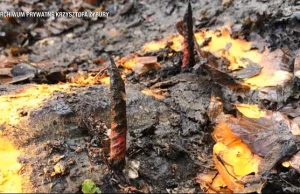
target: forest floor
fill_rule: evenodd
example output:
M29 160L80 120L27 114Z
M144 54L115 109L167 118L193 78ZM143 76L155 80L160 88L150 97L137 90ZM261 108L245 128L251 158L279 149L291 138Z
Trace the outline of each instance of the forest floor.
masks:
M187 193L204 192L196 177L203 172L217 173L213 153L213 147L216 143L211 134L214 127L214 122L208 112L213 96L218 95L223 100L225 113L234 115L232 104L243 101L247 98L227 88L227 80L221 79L222 84L208 76L199 73L199 65L189 72L180 72L182 57L181 45L175 45L180 37L176 29L176 23L182 20L187 8L187 2L183 0L167 1L146 0L134 1L101 1L95 6L79 0L54 1L26 0L16 0L14 4L9 0L2 0L0 4L0 11L108 11L110 16L99 18L6 18L0 21L0 130L0 192L34 192L81 193L81 185L85 179L92 179L102 192ZM272 64L279 60L288 65L290 59L284 58L286 49L293 54L293 74L300 70L300 2L296 0L278 0L274 1L254 0L235 0L195 1L191 0L195 31L204 33L206 38L213 32L218 34L210 37L226 37L215 44L225 45L222 51L226 52L238 44L241 49L250 43L257 56L265 57L264 61ZM111 55L119 66L126 84L128 132L127 137L127 164L124 170L124 177L118 177L108 167L110 115L110 97L107 69ZM300 175L293 169L284 169L280 167L265 176L261 184L261 192L265 193L278 191L297 192L300 186ZM274 94L267 83L260 88L266 88L267 100L280 106L287 106L292 98L296 104L294 110L285 112L293 122L300 126L299 81L290 85L284 83L281 88L290 88L279 96ZM130 63L133 58L143 61L136 67ZM248 98L257 104L265 99L261 95L260 99ZM215 60L219 64L223 63L219 55ZM215 54L218 50L211 48L208 52ZM154 60L150 66L146 60ZM243 51L233 50L238 55ZM196 58L198 64L202 63L200 59Z

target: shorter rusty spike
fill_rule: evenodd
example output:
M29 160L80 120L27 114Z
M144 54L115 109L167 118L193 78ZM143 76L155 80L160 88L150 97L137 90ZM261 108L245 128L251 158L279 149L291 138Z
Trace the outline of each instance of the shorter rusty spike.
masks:
M195 65L194 46L194 40L193 25L193 21L192 10L190 2L188 3L188 7L183 19L182 34L184 38L184 40L183 47L184 45L183 56L182 69L184 69L188 67L192 67Z

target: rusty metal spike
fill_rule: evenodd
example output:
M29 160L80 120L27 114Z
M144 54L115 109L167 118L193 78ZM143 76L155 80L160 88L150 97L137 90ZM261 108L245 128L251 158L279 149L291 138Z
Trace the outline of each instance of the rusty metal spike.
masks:
M120 73L113 59L111 58L111 64L109 68L110 78L110 88L111 110L111 123L110 146L110 164L113 170L122 170L125 165L126 147L127 120L126 115L126 101L125 86L124 82L121 77Z
M185 14L183 20L183 29L182 33L184 38L184 45L183 56L182 69L189 67L193 67L195 65L194 46L194 42L193 23L192 8L190 2L188 2L188 6Z

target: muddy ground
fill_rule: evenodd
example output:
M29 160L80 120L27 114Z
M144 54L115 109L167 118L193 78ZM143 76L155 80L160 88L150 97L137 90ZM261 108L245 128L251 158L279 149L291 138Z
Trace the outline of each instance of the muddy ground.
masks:
M210 78L197 72L187 73L179 73L182 52L172 57L166 57L164 51L145 54L156 56L162 65L162 69L149 75L139 76L133 74L127 75L126 83L128 132L127 165L125 169L125 178L115 176L107 166L109 117L110 105L108 85L71 86L67 91L55 91L39 108L32 110L22 109L18 110L23 119L17 126L7 125L1 134L14 142L18 148L23 150L19 161L23 166L20 173L24 179L23 192L64 192L81 193L81 183L86 179L92 179L100 188L102 192L125 192L127 186L133 186L141 192L167 192L171 193L201 192L200 187L194 180L198 173L215 169L212 159L212 147L214 143L210 135L212 128L206 112L212 93L222 93L220 87L213 83ZM21 46L27 49L21 52L29 57L22 62L34 64L48 74L68 69L68 76L72 76L78 71L88 71L94 68L102 69L108 65L108 56L123 57L140 50L144 43L155 40L160 40L176 32L175 23L181 20L187 7L187 1L132 1L100 1L104 11L110 11L109 18L67 20L63 22L58 19L53 20L45 18L38 21L31 19L18 19L17 24L10 21L0 20L0 31L6 32L6 37L0 37L1 49L3 56L9 52L8 48ZM272 49L288 47L292 51L300 48L300 2L296 0L280 0L272 1L254 0L216 1L192 1L195 30L206 28L214 29L232 23L233 36L248 40L254 40L259 36L264 40L263 44ZM74 11L71 1L62 2L37 1L32 2L28 1L16 1L16 4L10 4L6 1L1 2L0 11L13 11L26 9L55 11L59 10ZM25 88L36 87L37 83L54 83L65 80L59 79L59 73L45 80L38 78L27 83L27 79L12 85L1 83L0 88L1 95L8 95ZM290 170L280 175L275 175L268 183L264 192L285 191L295 192L295 188L278 178L284 175L296 180L294 184L300 185L299 176ZM168 93L167 97L161 100L145 95L140 91L154 84L148 80L158 78L169 83L165 88ZM132 163L139 164L137 179L128 179L127 172L134 167ZM78 4L81 10L92 10L96 8L89 5ZM99 58L103 59L104 63L96 63ZM60 171L52 170L58 164ZM293 95L297 94L296 88Z

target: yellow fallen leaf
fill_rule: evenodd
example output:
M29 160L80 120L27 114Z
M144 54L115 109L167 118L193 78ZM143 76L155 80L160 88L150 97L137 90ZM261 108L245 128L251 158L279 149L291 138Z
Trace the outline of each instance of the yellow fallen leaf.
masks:
M234 135L231 131L229 127L224 120L215 127L213 133L212 131L212 136L215 141L217 142L221 142L226 145L228 145L233 142L237 140L238 138L238 137Z
M250 105L252 104L237 104L235 105L238 110L245 116L249 118L260 118L265 116L266 114L266 112L262 110L257 106L259 105L254 104Z
M286 161L282 163L282 167L283 166L287 168L288 168L292 165L290 165L290 161Z
M217 174L217 172L206 172L208 173L203 173L198 175L196 178L196 182L199 183L202 191L205 191L205 193L215 193L219 192L226 193L232 193L232 191L228 189L220 174Z
M147 43L143 45L142 50L144 52L154 52L164 48L167 46L167 42L164 40L160 40L162 41L152 41Z
M259 156L255 154L253 154L249 147L245 144L236 136L231 132L230 127L226 123L226 121L223 121L216 126L212 134L214 139L217 143L214 145L213 150L214 157L213 158L215 164L220 176L226 185L229 189L235 192L242 192L245 186L239 182L242 178L251 173L257 173L259 164L261 160ZM212 188L218 188L217 182L213 184L216 185ZM223 184L218 187L223 187Z
M227 188L227 186L224 181L221 175L219 173L214 179L212 185L211 183L212 190L213 190L215 191L210 193L215 193L217 190L217 192L232 193L232 191Z
M213 150L216 155L221 158L223 162L227 165L230 170L232 175L237 178L240 178L249 174L253 172L256 173L258 172L258 166L260 162L260 157L254 154L253 154L247 145L240 141L235 141L235 142L227 146L220 142L219 142L214 146Z

